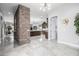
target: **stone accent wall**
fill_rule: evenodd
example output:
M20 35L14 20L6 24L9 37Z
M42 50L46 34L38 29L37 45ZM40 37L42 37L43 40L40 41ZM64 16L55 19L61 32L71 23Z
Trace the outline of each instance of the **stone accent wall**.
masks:
M28 42L29 42L30 36L30 32L27 30L30 30L30 9L24 6L20 5L19 5L17 10L15 14L15 22L14 20L15 26L15 32L17 32L13 35L15 35L15 41L16 39L19 43L20 44L24 44Z

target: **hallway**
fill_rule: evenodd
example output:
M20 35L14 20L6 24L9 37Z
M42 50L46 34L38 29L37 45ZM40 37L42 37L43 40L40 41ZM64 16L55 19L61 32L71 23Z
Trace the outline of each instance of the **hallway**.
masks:
M1 55L5 56L3 55L7 56L5 55L10 56L79 56L79 49L73 48L69 46L62 44L55 43L57 42L54 40L49 40L49 41L43 38L42 42L41 40L40 42L40 36L36 36L38 37L33 37L31 38L31 42L21 46L15 47L17 48L12 48L12 46L7 47L6 46L4 50L4 48L0 49L0 55Z

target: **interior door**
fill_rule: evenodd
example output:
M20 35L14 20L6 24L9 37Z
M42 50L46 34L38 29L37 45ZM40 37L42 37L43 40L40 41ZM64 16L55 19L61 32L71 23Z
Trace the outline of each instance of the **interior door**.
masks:
M50 39L57 39L57 16L53 16L55 17L51 17L50 22Z

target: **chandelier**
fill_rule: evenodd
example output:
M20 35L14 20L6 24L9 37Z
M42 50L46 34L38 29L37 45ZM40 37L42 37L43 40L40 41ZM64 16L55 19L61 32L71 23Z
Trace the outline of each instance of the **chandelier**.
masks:
M50 10L50 6L46 3L43 4L42 3L40 9L42 13L41 18L42 19L47 19L48 17L48 11Z
M46 3L42 4L42 6L40 8L41 11L45 12L49 10L50 9L47 3Z

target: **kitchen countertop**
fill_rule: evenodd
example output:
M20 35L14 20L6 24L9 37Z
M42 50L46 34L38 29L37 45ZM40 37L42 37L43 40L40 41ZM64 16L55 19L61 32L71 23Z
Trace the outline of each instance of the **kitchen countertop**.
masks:
M31 31L48 31L48 29L43 29L41 30L28 30Z

